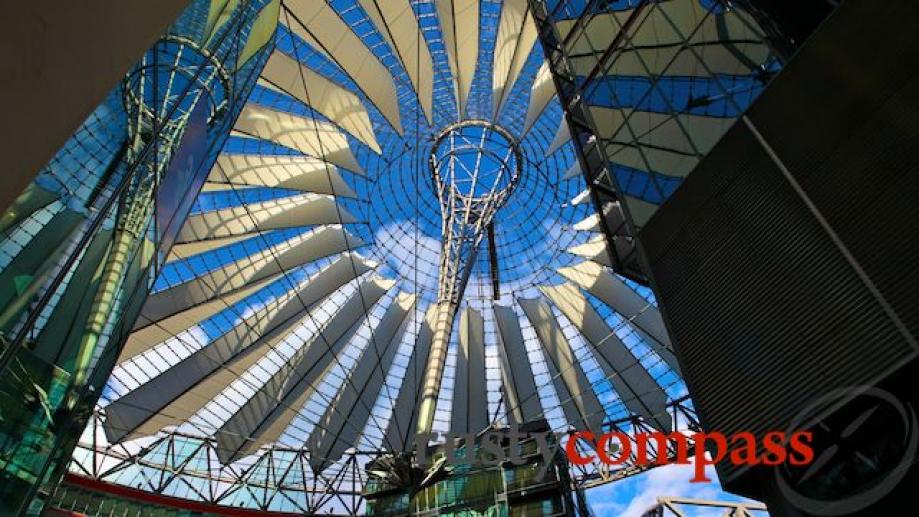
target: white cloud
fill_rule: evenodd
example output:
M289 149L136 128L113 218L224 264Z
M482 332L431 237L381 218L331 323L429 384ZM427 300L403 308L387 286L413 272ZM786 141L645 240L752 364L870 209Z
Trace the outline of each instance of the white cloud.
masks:
M670 465L652 469L646 473L587 491L587 497L596 515L615 515L623 517L638 517L657 504L657 498L663 496L732 501L738 501L743 499L721 490L715 470L712 466L706 466L706 476L712 479L712 483L690 483L694 473L694 465ZM723 511L715 510L715 512L702 513L699 515L721 515Z
M432 238L416 228L414 222L407 220L388 223L377 230L373 236L376 243L375 250L379 259L386 263L398 276L412 284L417 278L418 288L422 290L436 290L441 243L438 239ZM410 284L407 289L411 290Z

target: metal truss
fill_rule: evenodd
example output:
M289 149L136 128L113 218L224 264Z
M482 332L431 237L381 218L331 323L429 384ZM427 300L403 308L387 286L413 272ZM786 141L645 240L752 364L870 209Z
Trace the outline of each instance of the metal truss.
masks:
M438 293L431 351L428 362L419 412L418 431L425 434L431 431L445 365L447 350L456 314L485 234L494 235L490 229L495 215L517 186L522 173L523 157L517 139L504 128L485 120L472 119L449 125L434 138L434 144L429 160L429 165L441 210L442 222L442 244L440 261ZM497 259L493 253L492 270L497 271Z
M564 39L558 34L552 14L548 12L546 2L539 0L529 0L529 4L549 68L555 85L559 100L563 107L580 166L585 178L592 202L599 216L599 224L606 241L608 252L614 271L643 285L648 285L649 281L640 262L636 232L636 227L618 194L616 185L603 144L594 131L596 127L584 96L584 91L608 64L628 27L638 18L643 9L649 2L645 0L638 3L629 19L624 22L624 27L602 55L587 78L579 81L565 49L567 43L577 40L583 33L599 2L595 0L587 1L583 13L579 16Z
M430 167L441 207L443 244L439 278L438 301L459 304L476 257L476 253L496 213L514 190L520 178L523 160L517 141L508 131L499 126L483 120L468 120L446 127L435 139L436 143L430 159ZM468 128L478 128L480 133L473 138L463 131ZM485 164L486 160L492 163L490 167Z
M713 516L716 512L723 517L752 517L756 515L762 515L768 510L764 504L749 502L745 503L672 497L657 497L657 505L645 512L645 517L661 517L673 515L679 517L686 517L684 510L692 509L691 515L699 515L699 509L710 509Z
M340 461L320 473L314 473L309 466L309 451L276 446L251 459L224 466L218 460L216 439L187 435L179 432L163 433L137 450L123 444L105 445L99 443L95 438L103 435L102 422L97 412L83 437L90 437L89 443L80 442L68 469L70 473L96 480L123 485L157 494L179 497L214 505L240 507L259 510L328 515L358 515L363 511L364 501L361 492L366 481L364 466L369 460L380 455L379 451L347 450Z
M216 440L177 432L164 433L138 447L129 443L111 445L98 440L104 434L99 413L93 416L68 468L72 475L127 486L156 494L178 497L213 505L238 507L269 512L285 512L330 515L360 515L366 507L362 492L367 481L365 465L388 451L348 449L341 460L319 473L314 473L309 465L309 450L277 446L263 449L260 454L226 466L218 461ZM570 467L572 490L583 490L636 475L658 466L655 462L641 467L634 462L634 454L628 461L614 468L598 463ZM671 403L667 408L678 430L684 434L699 431L699 423L688 399L684 397ZM604 427L607 431L619 431L632 438L632 451L637 450L635 435L655 431L638 416L609 421ZM676 447L670 446L667 452L668 463L675 461ZM649 457L657 458L658 453L652 440L649 445ZM695 449L689 436L689 454Z

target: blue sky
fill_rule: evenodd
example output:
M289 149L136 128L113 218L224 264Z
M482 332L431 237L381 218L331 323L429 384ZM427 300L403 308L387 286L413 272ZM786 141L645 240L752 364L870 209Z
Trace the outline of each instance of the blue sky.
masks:
M690 483L695 467L691 465L670 465L656 468L639 475L591 489L586 492L588 502L597 516L639 517L656 503L657 496L669 496L728 501L751 501L722 491L713 467L707 467L706 474L713 481L709 483ZM702 509L697 512L687 510L687 515L710 516L723 514L723 510L711 509Z

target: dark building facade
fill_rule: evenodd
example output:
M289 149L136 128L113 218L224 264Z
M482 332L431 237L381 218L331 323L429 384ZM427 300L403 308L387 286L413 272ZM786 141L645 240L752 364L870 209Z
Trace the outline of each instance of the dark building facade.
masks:
M532 2L535 18L585 176L606 237L608 256L596 257L624 276L649 284L655 291L690 391L705 428L726 433L811 429L820 469L808 473L762 467L738 468L725 461L717 466L725 489L768 502L774 515L869 511L894 502L915 475L908 468L915 451L914 391L906 381L915 374L918 276L914 271L919 215L912 200L917 192L915 141L917 52L912 29L919 20L906 2L876 3L852 0L836 2ZM852 448L839 447L840 436L861 442Z
M734 125L639 234L686 380L705 427L726 433L808 429L814 432L816 470L809 473L760 466L742 469L723 461L718 468L725 489L768 502L771 513L785 515L866 512L873 514L897 503L916 482L910 465L915 452L915 388L907 382L916 375L919 275L915 272L919 214L914 198L919 189L916 122L919 118L919 56L914 33L919 17L910 2L876 2L847 0L814 33L738 123Z

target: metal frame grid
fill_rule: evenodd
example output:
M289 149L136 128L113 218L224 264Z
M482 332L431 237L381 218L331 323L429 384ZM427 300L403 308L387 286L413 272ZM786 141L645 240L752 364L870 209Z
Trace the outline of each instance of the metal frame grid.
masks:
M382 454L378 448L362 449L363 444L351 449L330 469L317 474L310 468L308 452L299 447L273 446L257 457L229 465L222 465L217 458L216 440L174 431L131 443L111 445L106 443L99 414L93 416L75 452L69 470L72 474L96 480L123 485L155 493L217 505L267 511L333 515L361 515L366 505L362 495L367 480L365 465ZM642 466L634 464L634 453L631 461L613 468L598 463L582 466L570 465L571 490L582 490L639 474L657 466L653 463ZM639 418L631 416L609 421L603 429L632 437L631 451L638 450L635 434L651 432L653 428ZM687 397L674 401L667 409L683 433L700 431L699 423ZM673 445L666 453L670 462L676 458L676 449ZM649 457L656 457L660 451L650 442ZM689 455L695 448L690 439Z
M749 67L744 76L714 72L706 63L705 42L697 42L697 31L709 20L737 7L726 2L712 2L703 9L705 13L689 33L683 35L657 0L629 0L608 5L596 0L576 2L549 2L529 0L560 100L565 107L566 118L593 204L600 217L599 223L606 240L608 254L616 272L641 284L648 284L637 234L643 224L632 211L626 198L631 197L654 206L666 200L680 183L681 177L657 169L648 155L650 133L672 120L689 149L684 158L699 161L707 152L694 142L694 131L681 120L681 115L694 114L731 121L742 113L781 66L780 55L772 51L760 62L751 62L736 45L771 44L770 40L742 16L737 17L746 28L759 36L752 40L731 39L729 34L715 45L726 48ZM665 43L663 48L678 48L662 71L653 71L640 52L648 50L632 41L634 36L651 17L650 12L658 13L668 26L657 28L664 33L675 32L681 41ZM622 141L600 135L593 110L601 98L624 115L622 127L628 133ZM604 33L600 42L591 41L590 25L597 19L614 12L624 13L614 34ZM690 55L701 68L699 77L668 76L667 69L683 53ZM645 72L636 78L608 75L625 54L633 55ZM667 119L643 133L632 130L632 121L642 109L665 115ZM620 158L609 153L610 144L638 152L643 164L640 170L617 163ZM563 20L567 24L564 38L558 28ZM583 71L585 61L593 64L587 72ZM572 48L589 48L575 52Z
M402 382L418 372L407 372L425 303L432 303L436 293L436 267L440 243L424 234L423 225L440 228L439 211L424 161L432 147L431 130L421 116L413 89L401 63L354 0L329 1L394 76L406 132L400 137L339 66L281 28L276 47L357 95L367 107L384 156L379 156L351 136L346 137L367 178L340 168L358 198L337 202L359 215L357 222L344 224L357 236L376 245L361 251L382 262L376 273L398 279L400 289L420 297L384 384L350 452L314 480L317 493L340 492L350 498L357 477L341 474L351 468L361 469L370 452L384 450L385 432ZM308 437L339 388L347 382L355 361L369 345L378 352L371 330L394 297L395 289L375 304L361 301L365 315L353 341L333 356L334 370L309 387L316 392L301 407L283 407L296 412L277 445L262 447L258 453L226 466L212 464L218 449L211 435L243 402L294 356L272 344L264 349L265 357L244 371L223 363L215 372L238 380L202 406L197 416L150 437L112 446L97 428L107 403L207 344L192 333L177 334L146 355L122 364L107 387L97 417L84 437L71 469L83 475L132 485L140 478L145 489L168 492L182 486L183 493L214 499L220 493L220 504L268 509L287 500L300 511L338 505L351 511L354 502L320 494L315 501L301 501L282 486L277 497L249 489L255 471L271 471L274 456L297 451L301 480L310 475L309 454L296 445ZM563 179L576 154L571 144L545 157L564 108L554 100L520 141L524 170L514 196L495 216L495 239L502 264L502 305L539 294L537 286L562 280L555 269L579 261L565 250L587 241L594 232L574 227L594 212L589 206L568 203L584 187L581 178ZM202 193L193 212L199 214L227 207L241 208L257 228L250 240L202 254L174 254L157 283L155 293L200 277L205 288L217 292L208 275L231 262L240 270L251 264L256 253L273 262L315 228L261 229L252 214L254 204L268 200L282 200L297 194L282 189L241 187L224 180L232 187L220 193ZM508 409L501 395L496 332L491 312L493 302L488 257L480 253L463 304L485 314L488 414L501 423ZM629 413L599 366L600 359L571 322L555 307L553 313L603 405L603 420L612 428L639 430L649 425ZM609 310L601 315L611 331L622 338L637 360L630 367L650 367L658 384L670 395L674 423L686 430L697 424L677 378L635 334L631 323ZM297 287L340 254L282 273L267 291L227 306L214 319L214 325L240 321L246 332L259 326L261 315L247 322L247 316L287 300L298 303ZM435 62L435 125L451 123L455 114L445 58L432 0L414 0L412 5ZM496 0L482 1L482 43L468 112L491 116L490 65L502 3ZM543 387L537 395L555 430L568 430L557 395L543 366L546 360L532 327L517 307L533 369ZM519 132L529 103L528 93L543 58L538 46L529 56L500 116L500 124ZM329 119L293 99L257 86L250 102L325 122ZM457 346L451 335L446 371L435 414L435 430L446 430L452 397L452 372ZM294 152L268 141L231 137L223 151L236 154L289 155ZM162 454L178 440L199 440L209 459L199 464L180 453L178 463L145 459ZM591 486L635 473L626 468L610 472L588 468L577 474L577 486ZM322 307L303 308L314 332L346 301L341 294ZM378 232L381 222L397 218L414 223L390 228L388 240ZM349 240L344 259L352 262L360 257ZM655 310L652 296L630 282L649 302L644 310ZM534 228L533 219L545 218L542 227ZM273 490L266 481L258 489ZM282 7L282 21L290 13ZM399 248L399 241L413 243Z

